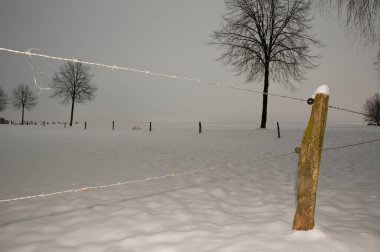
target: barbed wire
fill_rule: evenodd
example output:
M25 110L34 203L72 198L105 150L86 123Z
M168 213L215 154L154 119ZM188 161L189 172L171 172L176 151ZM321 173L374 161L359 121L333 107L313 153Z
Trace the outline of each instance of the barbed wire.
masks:
M63 61L77 63L102 67L113 70L122 70L141 74L153 76L163 77L175 80L181 80L193 82L200 84L205 84L220 87L224 87L226 88L258 93L264 93L259 91L243 88L233 85L226 85L218 82L206 81L198 79L185 77L171 74L158 73L147 70L143 70L126 67L120 66L113 64L114 65L93 62L81 60L74 58L69 58L53 56L37 53L31 52L31 50L21 51L5 48L0 48L0 51L4 51L8 52L27 56L31 57L34 56L43 58L48 59ZM267 93L265 94L280 97L284 97L286 96L268 93ZM291 98L293 97L289 97L287 98ZM295 99L299 98L292 98Z
M368 116L367 114L360 112L355 111L348 109L334 106L330 105L327 107L339 110L346 112L352 113L354 114L358 114L366 116Z
M209 171L217 169L217 167L212 167L210 168L181 173L173 173L155 177L149 177L142 179L131 180L127 181L110 184L106 185L96 186L89 186L72 189L50 193L45 193L34 195L15 198L0 200L0 202L6 202L22 200L36 198L42 198L63 194L82 192L89 190L97 189L101 189L120 186L136 183L140 183L155 180L160 180L165 178L181 176L194 174L202 172Z
M6 48L0 48L0 52L1 51L23 55L30 57L34 56L39 57L46 59L56 60L70 62L79 63L101 67L113 70L122 70L146 75L168 78L174 80L181 80L191 82L198 84L202 84L231 89L260 94L281 98L299 101L307 102L307 99L277 94L268 92L258 91L253 89L243 88L235 85L203 80L199 79L186 77L170 74L159 73L148 70L143 70L120 66L113 64L114 65L93 62L81 60L74 58L69 58L53 56L48 55L44 54L31 52L32 48L24 51L15 50ZM329 108L331 108L355 114L366 115L366 114L345 108L329 105ZM37 88L41 90L47 90L50 88L43 87L36 84Z
M179 173L172 173L160 176L153 177L149 177L142 179L131 180L104 185L96 186L88 186L71 189L49 193L45 193L27 196L12 198L0 200L0 203L7 202L23 200L37 198L42 198L59 195L73 193L84 192L90 190L99 189L103 189L113 187L121 186L136 183L142 183L150 181L159 180L181 176L191 175L205 172L215 170L230 168L232 165L213 167L202 169L185 172ZM257 162L269 159L282 157L294 154L294 152L288 153L277 155L262 158L250 161L243 162L234 164L235 166L238 165Z
M345 145L336 147L329 147L322 149L325 150L334 150L350 147L362 145L375 142L379 142L380 140L380 139L376 139L374 140L368 141L352 144Z
M172 173L160 176L153 177L149 177L142 179L131 180L104 185L96 186L88 186L60 191L49 193L45 193L27 196L6 199L0 200L0 203L10 202L36 198L42 198L59 195L73 193L84 192L89 190L110 188L113 187L122 186L135 183L142 183L150 181L159 180L181 176L191 175L205 172L215 170L230 168L232 165L230 164L226 166L212 167L204 169L195 170L187 172L177 173ZM294 151L291 152L270 156L249 161L239 162L241 163L235 163L234 166L253 163L270 159L279 158L287 156L299 154ZM323 148L322 151L334 150L366 144L380 141L380 139L376 139L374 140L335 147L331 147Z

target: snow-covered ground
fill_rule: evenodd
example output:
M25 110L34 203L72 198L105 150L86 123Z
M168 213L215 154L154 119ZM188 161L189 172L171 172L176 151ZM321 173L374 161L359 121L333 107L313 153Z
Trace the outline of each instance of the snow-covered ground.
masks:
M292 223L296 205L295 188L298 156L292 152L300 143L304 127L283 129L279 140L275 130L246 129L205 129L201 135L195 129L158 128L152 131L123 129L112 131L108 128L74 128L0 125L0 200L25 196L93 186L97 186L174 174L178 176L147 180L114 187L8 202L0 202L0 251L166 251L380 251L380 141L323 151L318 190L315 230L306 232L292 232ZM326 132L324 147L337 147L380 139L380 128L361 126L329 126ZM208 169L202 172L179 175L186 172Z

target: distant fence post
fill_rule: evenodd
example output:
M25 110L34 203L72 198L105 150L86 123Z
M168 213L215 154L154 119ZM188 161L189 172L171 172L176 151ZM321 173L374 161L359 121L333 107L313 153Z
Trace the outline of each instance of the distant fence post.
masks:
M280 138L280 129L279 122L277 122L277 126L278 138Z
M87 129L87 122L85 120L84 125L84 129Z
M114 130L114 127L115 123L116 122L112 121L112 130Z
M152 129L152 122L150 122L149 125L149 130L151 133Z
M199 134L203 133L202 132L202 128L201 121L199 121Z
M310 230L314 228L314 217L316 202L316 196L321 157L328 110L329 88L325 85L321 86L314 92L315 100L311 99L312 109L308 125L304 133L299 155L297 191L297 207L293 224L293 230Z

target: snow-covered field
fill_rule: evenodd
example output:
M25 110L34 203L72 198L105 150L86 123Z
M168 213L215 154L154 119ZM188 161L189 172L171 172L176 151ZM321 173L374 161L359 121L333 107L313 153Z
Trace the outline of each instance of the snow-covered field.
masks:
M112 187L9 202L0 202L0 251L159 251L380 251L380 141L359 145L323 151L318 191L315 230L307 232L292 232L292 223L296 205L295 188L298 156L292 152L300 143L304 127L283 129L279 140L275 130L246 129L206 129L199 135L196 129L156 129L152 131L127 129L112 131L108 128L95 128L86 130L78 128L0 125L0 200L38 194L151 178L173 174L177 176L148 180ZM337 147L380 139L380 128L361 126L329 126L326 132L324 147ZM188 174L179 174L205 169L209 170Z

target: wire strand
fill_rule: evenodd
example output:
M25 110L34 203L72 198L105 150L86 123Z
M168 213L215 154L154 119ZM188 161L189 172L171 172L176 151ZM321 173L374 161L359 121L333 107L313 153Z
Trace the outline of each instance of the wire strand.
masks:
M334 150L350 147L362 145L366 144L380 141L380 139L377 139L369 141L359 143L346 145L335 147L329 147L322 149L325 150Z
M307 101L306 99L276 94L268 92L264 92L251 89L243 88L236 86L237 85L224 84L217 82L201 80L199 79L186 77L170 74L158 73L147 70L143 70L126 67L114 65L93 62L81 60L73 58L69 58L53 56L37 53L31 52L31 50L21 51L5 48L0 48L0 52L1 51L23 55L30 57L34 56L43 58L47 59L79 63L101 67L107 68L113 70L122 70L141 74L155 76L163 77L175 80L182 80L202 84L210 85L218 87L222 87L230 89L256 93L261 94L282 98L284 98L301 101Z
M106 185L94 186L89 186L66 190L49 193L45 193L27 196L6 199L0 200L0 203L5 202L17 201L22 200L37 198L42 198L59 195L71 193L84 192L90 190L107 188L121 186L136 183L142 183L150 181L159 180L181 176L191 175L205 172L215 170L230 168L230 166L220 166L218 167L213 167L186 172L180 173L172 173L160 176L153 177L149 177L142 179L130 180ZM294 154L293 151L292 153L288 153L277 155L261 158L254 160L246 162L237 163L236 165L251 163L257 162L269 159L282 157Z
M45 193L27 196L6 199L0 200L0 203L7 202L23 200L37 198L42 198L64 194L82 192L89 191L87 190L101 189L120 186L136 183L142 183L155 180L159 180L181 176L191 175L205 172L215 170L230 168L230 166L222 166L218 167L212 167L204 169L196 170L180 173L172 173L160 176L153 177L149 177L142 179L130 180L106 185L94 186L89 186L72 189L61 191L49 193ZM257 159L250 161L241 162L233 165L239 165L253 163L270 159L279 158L296 154L296 152L290 152L288 153L280 154ZM380 141L380 139L373 140L359 143L346 145L335 147L331 147L323 148L322 151L334 150L366 144Z
M37 53L31 52L32 49L21 51L5 48L0 48L0 52L1 51L23 55L30 57L34 56L39 57L46 59L56 60L70 62L79 63L101 67L113 70L122 70L141 74L162 77L171 79L176 80L181 80L195 83L200 84L211 85L211 86L227 88L229 89L255 93L281 98L289 99L293 100L306 102L308 100L306 99L277 94L273 93L254 90L252 89L242 88L235 85L218 83L220 82L207 81L199 79L180 76L170 74L158 73L147 70L143 70L120 66L114 64L112 65L81 60L74 58L69 58L53 56ZM335 109L351 113L356 114L367 116L366 114L348 109L335 106L329 105L329 108ZM40 90L45 89L43 90L49 89L44 87L36 85Z
M367 114L360 112L355 111L348 109L334 106L330 105L327 107L339 110L346 112L353 113L353 114L357 114L361 115L368 116Z

